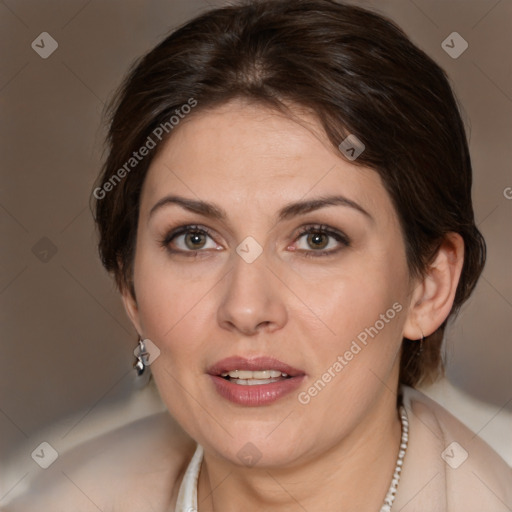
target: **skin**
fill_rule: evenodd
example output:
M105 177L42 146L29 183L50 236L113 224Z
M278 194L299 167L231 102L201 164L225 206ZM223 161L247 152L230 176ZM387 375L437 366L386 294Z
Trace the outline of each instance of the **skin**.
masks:
M346 161L329 142L315 117L298 111L300 122L262 106L237 100L194 115L182 122L152 162L142 191L134 270L135 299L125 289L122 300L135 328L142 338L149 338L162 352L150 366L163 401L186 432L206 449L198 485L199 511L316 510L379 510L389 486L398 451L401 430L395 406L401 338L418 339L433 332L449 314L463 261L463 243L459 235L449 234L423 279L412 279L408 272L404 241L396 212L377 172ZM246 407L229 402L217 393L206 371L215 361L231 356L272 356L306 373L300 390L262 407ZM397 302L403 309L306 405L299 403L296 393L306 390L346 352L357 335L371 326ZM347 205L328 206L279 221L278 212L289 203L340 194L361 207L367 214ZM227 214L225 220L214 219L170 203L149 213L163 197L170 195L213 203ZM209 228L211 236L200 237L195 256L182 234L163 247L162 242L173 229L189 224ZM351 240L348 246L328 236L313 239L298 233L301 227L321 224L343 233ZM264 249L255 261L249 264L236 253L236 246L249 235ZM255 467L247 468L236 454L250 441L262 455ZM319 243L332 252L317 257Z

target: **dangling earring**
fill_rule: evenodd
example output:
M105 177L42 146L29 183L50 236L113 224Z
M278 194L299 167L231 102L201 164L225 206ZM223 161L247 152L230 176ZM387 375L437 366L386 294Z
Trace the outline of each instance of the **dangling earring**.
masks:
M135 350L136 359L132 367L136 370L137 376L141 376L145 371L148 353L143 340L139 338L138 346Z
M420 346L418 351L417 352L417 357L420 357L423 352L423 348L424 338L423 332L420 341L419 339Z

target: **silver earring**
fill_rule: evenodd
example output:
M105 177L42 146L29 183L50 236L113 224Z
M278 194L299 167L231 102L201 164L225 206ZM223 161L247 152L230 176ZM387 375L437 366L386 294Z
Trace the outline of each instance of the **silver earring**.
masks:
M149 355L147 351L143 340L139 338L138 346L135 350L136 359L132 367L136 370L137 376L142 376L144 372L147 365L147 356Z
M423 347L424 339L425 339L423 333L422 336L420 340L419 339L420 346L418 351L417 352L417 357L420 357L422 355L423 351Z

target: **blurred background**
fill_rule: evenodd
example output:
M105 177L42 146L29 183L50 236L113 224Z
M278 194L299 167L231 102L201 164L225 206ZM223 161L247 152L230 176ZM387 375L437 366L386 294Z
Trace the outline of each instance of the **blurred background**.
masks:
M58 452L119 424L163 408L155 389L138 385L132 365L137 336L126 317L114 285L101 266L96 251L96 239L89 203L93 184L101 165L105 128L102 124L102 110L134 60L189 18L226 2L209 0L45 0L0 0L0 39L3 50L0 67L1 151L0 223L2 246L0 265L1 334L0 411L0 505L24 485L25 478L40 470L30 455L43 440L50 443ZM468 131L474 167L474 202L478 224L488 243L488 262L476 292L446 333L447 379L427 391L447 406L512 462L512 262L512 139L512 23L512 1L506 0L362 0L349 2L373 9L394 19L417 44L447 71L461 104Z

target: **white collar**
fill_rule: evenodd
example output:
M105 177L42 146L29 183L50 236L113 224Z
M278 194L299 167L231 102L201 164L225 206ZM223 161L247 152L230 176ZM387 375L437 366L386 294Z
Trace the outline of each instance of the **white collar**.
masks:
M203 456L203 447L198 444L195 452L188 466L180 486L179 492L175 509L175 512L197 512L197 487L199 474Z

